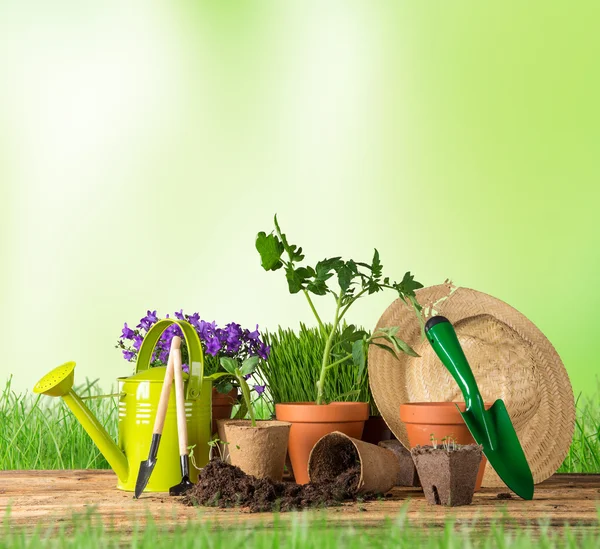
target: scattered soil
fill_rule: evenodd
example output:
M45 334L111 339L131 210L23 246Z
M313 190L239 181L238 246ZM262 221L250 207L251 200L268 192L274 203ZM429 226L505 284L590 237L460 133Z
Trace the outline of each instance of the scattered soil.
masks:
M183 498L182 502L187 505L198 505L224 508L231 507L241 507L253 512L279 511L284 512L314 507L327 507L339 505L345 501L356 501L361 468L355 466L346 470L330 482L312 483L301 485L289 482L276 482L269 479L261 479L248 475L238 468L219 460L215 460L208 463L201 471L198 482ZM361 494L360 500L375 499L373 494Z
M506 499L512 499L512 494L507 492L501 492L503 493L498 493L496 497L499 499L505 500Z

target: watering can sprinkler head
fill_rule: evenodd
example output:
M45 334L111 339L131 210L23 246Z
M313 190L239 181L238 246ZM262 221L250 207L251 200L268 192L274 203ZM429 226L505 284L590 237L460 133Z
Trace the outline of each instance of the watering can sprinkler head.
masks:
M75 362L69 361L54 369L39 380L33 389L33 393L43 394L48 396L59 397L66 395L71 391L74 381L74 374Z

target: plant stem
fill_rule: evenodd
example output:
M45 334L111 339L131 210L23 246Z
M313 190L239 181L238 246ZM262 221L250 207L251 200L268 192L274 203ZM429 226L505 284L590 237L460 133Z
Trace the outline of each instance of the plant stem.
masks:
M327 368L329 364L332 343L340 321L340 313L342 294L336 299L336 308L334 320L331 331L327 339L324 351L320 376L317 385L317 397L316 404L318 405L322 404L323 399L324 385Z
M340 322L341 321L348 310L356 300L360 298L366 291L367 293L367 289L362 289L357 295L353 297L350 301L344 308L341 313L339 317Z
M315 316L320 327L321 331L325 331L325 328L315 307L309 294L307 290L303 290L303 292L311 308L311 309Z
M239 384L242 390L242 395L246 404L250 418L252 427L256 427L256 422L254 410L252 405L250 391L247 382L241 374L236 375Z
M349 353L344 357L335 361L327 366L326 369L328 370L332 368L341 364L346 361L350 358L352 358L352 354Z

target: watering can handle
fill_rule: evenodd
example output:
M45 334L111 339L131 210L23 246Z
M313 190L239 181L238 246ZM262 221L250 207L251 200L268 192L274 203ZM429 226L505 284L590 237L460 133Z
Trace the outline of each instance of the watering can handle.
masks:
M186 400L196 400L200 395L204 372L204 363L202 346L198 335L193 326L185 320L167 319L163 319L154 324L147 333L143 340L142 344L139 351L136 366L136 373L149 369L151 364L153 351L158 341L165 330L171 325L176 324L180 327L188 350L189 362L189 375L186 393Z

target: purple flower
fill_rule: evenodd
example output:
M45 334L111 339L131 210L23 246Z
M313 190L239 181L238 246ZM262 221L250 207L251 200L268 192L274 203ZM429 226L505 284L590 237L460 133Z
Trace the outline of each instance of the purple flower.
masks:
M220 343L218 339L214 337L211 337L211 338L205 341L205 352L213 356L216 356L221 349L221 347Z
M139 350L141 346L143 341L143 337L140 335L135 335L133 338L133 345L134 349Z
M158 355L158 359L162 362L166 364L168 360L169 356L169 351L167 350L162 350Z
M133 330L128 327L127 323L125 323L123 328L122 331L121 338L130 340L134 338L135 334Z
M253 375L251 374L247 374L243 376L245 380L251 379L249 378Z
M182 367L183 372L190 374L189 373L189 368L188 364L184 363L183 362Z
M182 308L179 312L174 312L176 319L181 320L185 320L183 312Z
M254 389L257 394L260 395L265 391L265 386L263 385L254 385Z
M258 329L259 327L257 323L255 331L251 332L247 330L245 331L245 335L249 341L254 342L256 342L255 343L260 341L260 334Z
M157 312L156 310L152 311L148 310L146 316L141 319L137 327L143 329L147 331L151 328L152 325L158 321Z
M124 358L128 361L130 361L134 358L135 354L133 351L127 350L123 350L123 354Z
M270 347L262 342L261 342L259 346L257 351L257 355L263 360L267 360L270 352Z

